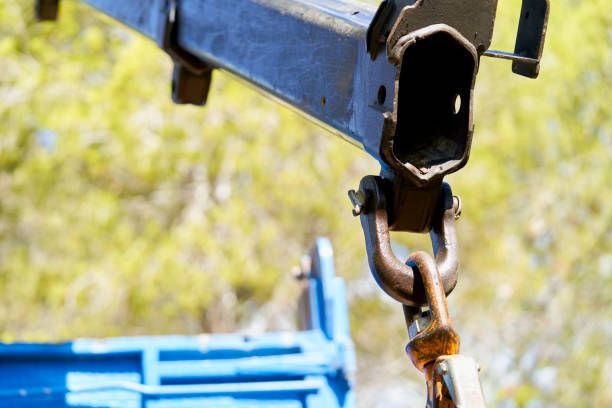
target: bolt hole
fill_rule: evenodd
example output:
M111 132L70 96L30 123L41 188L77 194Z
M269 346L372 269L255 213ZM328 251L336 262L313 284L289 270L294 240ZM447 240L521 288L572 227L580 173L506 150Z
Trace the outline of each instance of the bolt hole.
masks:
M530 16L530 12L528 10L525 14L524 18L526 19L524 20L528 20Z
M458 115L461 109L462 101L462 100L460 95L458 93L455 97L453 105L453 114Z
M321 99L321 105L324 106L326 105L327 101L325 96L322 96Z
M386 93L387 95L386 87L383 85L381 85L378 90L377 97L377 101L379 105L383 105L385 103L386 99Z

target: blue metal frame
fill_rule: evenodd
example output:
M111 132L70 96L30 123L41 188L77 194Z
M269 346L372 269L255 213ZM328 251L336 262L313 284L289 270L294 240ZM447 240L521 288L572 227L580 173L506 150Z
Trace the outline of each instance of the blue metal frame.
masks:
M375 14L375 9L341 0L232 0L229 8L227 0L182 0L177 4L180 21L178 29L178 43L181 47L214 66L221 68L253 83L260 89L296 108L355 144L363 147L375 157L379 158L385 111L393 111L396 69L384 56L373 61L366 51L366 38L368 27ZM83 0L89 4L159 43L163 42L166 0ZM386 89L386 101L381 105L377 100L381 85Z
M143 406L151 407L202 406L227 407L354 407L353 378L355 367L355 355L350 335L343 279L335 277L331 244L327 239L318 239L315 246L312 268L305 290L310 300L307 315L311 316L310 329L298 332L275 333L251 337L237 334L144 337L101 339L83 339L61 344L38 344L26 343L0 344L0 406L22 407L43 404L47 406L91 407L96 406L130 407Z

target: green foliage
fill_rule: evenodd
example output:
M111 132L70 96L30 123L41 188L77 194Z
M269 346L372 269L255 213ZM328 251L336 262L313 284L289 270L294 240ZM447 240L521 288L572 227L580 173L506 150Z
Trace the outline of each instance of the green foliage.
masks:
M31 0L0 0L0 292L0 337L4 340L57 340L71 337L285 328L292 317L295 288L285 275L317 235L330 235L336 250L337 268L349 281L353 334L360 351L360 399L364 406L373 406L367 390L380 390L398 376L419 379L402 352L406 339L400 308L382 298L364 267L363 239L358 221L351 217L345 194L365 174L377 172L376 164L361 152L266 99L225 74L216 71L209 105L204 109L172 106L169 99L170 62L155 46L72 1L63 1L60 24L34 24ZM612 142L612 17L606 0L580 2L554 1L541 78L534 81L513 76L507 63L483 59L476 94L476 131L470 165L450 179L456 192L462 195L465 209L459 228L462 256L461 282L449 302L463 340L463 351L480 359L487 395L492 403L502 407L577 406L611 406L612 398L607 382L612 365L609 348L612 343L612 212L610 187ZM517 4L502 1L495 42L500 48L511 49ZM395 236L410 248L426 248L427 238Z
M338 176L349 169L340 185L354 185L351 175L375 170L369 161L353 164L355 149L331 139L323 132L221 74L216 74L210 106L200 109L173 106L169 100L169 61L154 45L119 28L100 23L89 8L70 2L63 4L61 24L33 24L29 1L7 3L2 8L2 84L1 217L2 290L9 295L0 312L0 331L5 338L43 339L124 334L234 330L270 298L280 274L287 270L317 234L349 235L333 203L344 199L344 188L338 188ZM38 141L53 138L53 146L46 148ZM356 234L351 245L357 248L360 240ZM297 229L295 220L305 221Z

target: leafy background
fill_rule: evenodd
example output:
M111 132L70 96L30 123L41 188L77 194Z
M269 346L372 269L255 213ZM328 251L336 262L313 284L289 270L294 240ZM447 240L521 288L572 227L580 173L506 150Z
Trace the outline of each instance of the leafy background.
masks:
M362 407L422 406L424 385L402 350L407 339L400 308L381 294L365 269L364 246L359 222L351 217L345 194L363 175L378 173L372 158L251 90L224 73L216 72L209 104L205 109L173 106L169 100L170 62L154 45L74 1L63 1L60 24L35 24L30 0L0 0L0 333L2 341L46 341L92 336L241 331L254 332L293 328L296 287L287 273L318 235L328 235L334 243L338 273L348 280L353 336L359 352L358 401ZM462 341L464 352L480 360L486 396L493 407L543 407L612 406L611 376L612 368L612 205L611 181L612 125L612 15L608 0L581 1L555 0L552 11L541 77L535 81L513 76L507 63L483 59L475 97L477 127L470 164L449 179L464 201L464 215L458 226L462 265L460 282L449 302ZM494 44L500 49L512 49L518 6L501 0ZM409 248L428 248L426 238L399 234L393 239Z

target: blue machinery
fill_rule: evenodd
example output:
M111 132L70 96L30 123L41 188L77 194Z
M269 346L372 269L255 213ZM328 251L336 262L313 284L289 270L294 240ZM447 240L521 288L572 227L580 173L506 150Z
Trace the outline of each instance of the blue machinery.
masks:
M61 344L0 344L0 407L64 406L69 407L232 407L275 407L282 408L307 407L352 408L354 404L352 377L355 369L355 357L349 330L344 281L335 276L332 249L328 239L318 239L313 250L311 271L305 277L299 312L303 331L269 334L251 337L237 334L145 337L102 339L83 339Z
M410 339L405 351L427 380L428 408L485 407L475 361L459 354L459 337L453 327L445 299L457 284L459 261L455 222L461 212L461 201L443 181L444 176L462 168L468 161L474 128L473 89L482 56L512 60L512 72L531 78L538 77L549 11L549 0L522 0L514 53L490 50L498 0L383 0L377 9L337 0L82 0L156 42L174 61L171 94L176 103L205 105L214 69L226 70L288 104L366 150L382 165L380 175L363 177L358 190L349 191L354 216L360 216L370 269L380 288L403 306ZM151 404L166 398L193 398L233 397L268 395L266 404L286 403L288 394L300 406L346 406L353 402L347 375L352 363L343 293L334 279L324 277L333 270L325 253L330 246L320 241L315 252L316 278L311 278L304 298L303 321L310 331L293 335L291 354L270 346L270 355L258 355L259 342L282 342L282 336L248 341L239 337L212 337L220 349L236 343L234 351L245 356L253 349L253 361L207 360L215 350L192 339L146 339L146 348L137 340L110 340L105 343L78 341L71 345L50 347L48 355L36 346L10 346L5 353L6 361L15 361L14 370L48 366L51 371L65 366L52 363L54 352L88 368L132 356L132 380L96 381L104 376L70 376L56 372L60 396L68 386L67 402L78 404L97 395L125 395ZM418 250L406 262L397 258L391 248L389 231L430 233L434 256ZM28 382L38 378L35 374L5 379L13 395L18 382L38 387L37 396L56 395L54 388ZM36 0L37 17L42 20L57 19L60 0ZM182 349L197 362L178 357ZM263 382L254 373L267 373Z

